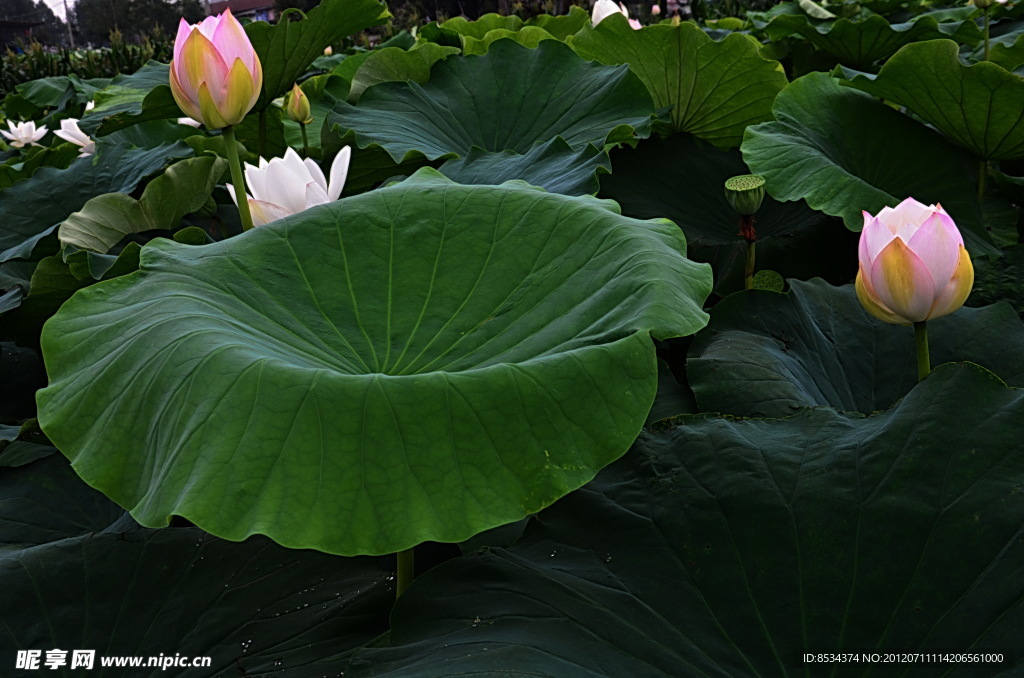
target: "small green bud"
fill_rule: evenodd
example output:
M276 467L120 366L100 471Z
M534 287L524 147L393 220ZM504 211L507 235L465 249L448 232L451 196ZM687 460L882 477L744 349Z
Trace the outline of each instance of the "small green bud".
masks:
M301 124L308 124L313 121L309 99L296 82L293 87L286 104L286 112L289 118L294 121Z
M730 204L740 216L750 216L755 214L760 207L765 195L764 187L765 183L764 178L758 175L742 175L730 178L725 183L725 195Z

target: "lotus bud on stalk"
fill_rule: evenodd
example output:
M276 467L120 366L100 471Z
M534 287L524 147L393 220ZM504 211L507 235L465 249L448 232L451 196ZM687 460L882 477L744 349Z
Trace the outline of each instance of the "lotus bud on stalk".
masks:
M11 146L15 148L22 148L27 145L40 146L37 142L45 136L48 130L46 126L36 127L34 122L23 122L15 124L12 120L8 120L8 125L9 131L0 130L0 133L9 140Z
M739 216L739 233L744 237L748 244L745 270L745 289L752 289L753 281L755 262L755 253L756 233L754 216L760 208L765 196L765 179L759 175L740 175L728 179L725 183L725 197Z
M208 17L198 24L192 25L181 19L175 41L170 69L170 84L173 95L180 108L188 117L201 122L209 129L222 129L233 182L237 191L244 192L241 168L235 145L233 126L242 121L255 104L261 92L263 77L260 61L244 30L228 9L221 15ZM238 206L244 230L252 229L252 220L245 201Z
M909 197L895 208L885 207L875 217L864 211L864 224L859 243L859 269L856 279L856 292L861 303L870 314L887 323L914 325L917 339L919 378L923 379L930 372L926 320L950 314L961 307L970 293L974 283L974 269L960 233L952 219L940 205L925 205Z
M306 125L313 121L309 99L302 89L295 83L290 94L285 109L287 114L290 119L299 124L303 142L303 156L308 157L309 153L308 138L307 136Z
M984 43L983 60L988 62L990 54L990 11L993 6L997 4L1007 4L1008 0L973 0L976 7L983 10L984 18Z
M654 4L651 8L651 14L654 16L659 16L661 13L661 8L659 4Z

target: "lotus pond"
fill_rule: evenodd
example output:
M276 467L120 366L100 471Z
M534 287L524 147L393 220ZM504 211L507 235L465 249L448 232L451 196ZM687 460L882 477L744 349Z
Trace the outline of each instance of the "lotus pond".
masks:
M808 0L696 22L606 0L561 15L460 17L402 32L373 49L353 48L347 37L390 20L380 0L325 0L308 13L288 12L278 25L220 17L180 29L172 60L103 80L61 75L23 83L4 99L0 167L0 676L384 677L521 676L577 677L1024 676L1024 244L1024 5L978 0L969 6L890 0L821 4Z

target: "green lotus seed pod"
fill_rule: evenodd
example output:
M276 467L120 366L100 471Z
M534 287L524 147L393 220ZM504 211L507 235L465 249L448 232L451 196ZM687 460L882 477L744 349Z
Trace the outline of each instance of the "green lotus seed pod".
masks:
M764 186L765 182L764 178L758 175L742 175L730 178L725 183L725 195L730 204L740 216L749 216L755 214L760 207L765 195Z

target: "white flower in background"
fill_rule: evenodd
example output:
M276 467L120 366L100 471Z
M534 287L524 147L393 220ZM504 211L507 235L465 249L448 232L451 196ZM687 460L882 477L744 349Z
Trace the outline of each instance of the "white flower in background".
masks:
M333 55L333 50L332 46L328 45L324 50L323 53L325 56L329 56Z
M181 125L186 125L197 128L201 126L202 123L189 117L181 117L177 119L177 123Z
M90 111L94 109L96 105L95 101L92 100L86 103L85 110L86 112Z
M283 158L272 158L269 162L261 157L258 168L246 163L244 173L249 192L247 196L254 226L264 225L314 206L337 200L346 181L351 151L346 145L335 157L330 170L330 181L328 182L319 166L311 159L301 159L294 149L288 148ZM236 204L238 200L233 186L229 183L227 188Z
M628 11L624 4L620 3L618 5L612 0L597 0L592 11L592 24L596 26L607 17L619 13L626 17L632 29L639 29L642 27L638 20L629 18Z
M36 146L41 145L36 142L44 136L48 130L46 126L41 126L37 129L34 122L24 122L16 124L9 120L8 125L10 132L1 130L0 133L10 141L11 146L17 148L21 148L29 144Z
M85 157L91 155L95 152L95 142L90 137L80 130L78 123L78 119L70 118L61 120L61 130L55 130L53 134L65 140L81 147L81 151L78 157Z

